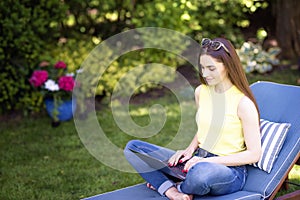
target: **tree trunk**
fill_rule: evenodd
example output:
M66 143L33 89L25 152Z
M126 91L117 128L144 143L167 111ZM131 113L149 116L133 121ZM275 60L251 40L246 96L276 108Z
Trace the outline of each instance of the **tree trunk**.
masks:
M277 0L274 5L274 9L276 18L276 36L278 40L279 44L282 50L282 58L287 59L292 59L292 60L300 58L300 2L297 0Z

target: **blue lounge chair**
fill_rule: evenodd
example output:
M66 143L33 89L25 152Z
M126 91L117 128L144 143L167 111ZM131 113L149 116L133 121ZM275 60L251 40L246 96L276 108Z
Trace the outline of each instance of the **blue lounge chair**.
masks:
M258 82L251 85L251 88L256 98L260 110L261 118L280 123L290 123L291 125L281 150L270 173L268 173L258 168L251 165L248 166L248 177L243 190L231 194L220 196L214 196L194 197L195 200L201 199L224 200L242 199L249 200L273 199L287 177L294 164L299 160L300 140L300 87L269 82ZM147 188L145 184L140 184L106 193L87 198L87 200L118 200L122 199L127 200L150 200L168 199L165 197L161 197L158 193ZM300 190L293 194L298 196L294 199L300 199Z

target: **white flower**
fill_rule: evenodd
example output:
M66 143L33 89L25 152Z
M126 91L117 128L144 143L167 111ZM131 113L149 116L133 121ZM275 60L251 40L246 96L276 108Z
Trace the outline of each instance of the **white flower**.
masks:
M244 42L243 45L244 48L249 49L251 47L249 43L248 42Z
M81 68L76 71L77 75L78 73L82 73L83 71L83 69Z
M67 73L66 76L69 76L74 77L75 74L73 73Z
M247 64L248 66L253 67L257 64L257 62L253 60L254 61L248 61Z
M58 83L57 85L54 80L49 79L49 81L48 79L45 83L45 88L50 91L58 91L59 89Z

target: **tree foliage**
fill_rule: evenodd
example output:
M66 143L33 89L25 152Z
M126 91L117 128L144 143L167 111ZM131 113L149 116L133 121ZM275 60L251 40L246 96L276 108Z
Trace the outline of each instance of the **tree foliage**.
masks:
M263 7L263 4L258 4L256 0L150 0L117 0L113 1L107 0L89 0L85 1L77 0L43 0L39 1L33 0L0 1L0 58L1 62L0 87L0 113L15 109L34 110L42 105L41 99L30 86L28 82L29 75L34 67L42 60L64 60L68 65L70 71L78 69L90 51L98 44L111 36L133 28L146 27L161 27L170 29L180 32L200 41L202 37L216 37L223 36L228 38L236 44L242 44L243 38L238 28L248 26L249 22L244 14L254 12L256 7ZM182 60L171 54L151 49L147 49L130 53L121 57L112 64L111 68L99 83L97 90L98 94L110 95L116 81L125 73L139 63L145 63L154 62L176 67L182 64ZM141 88L140 92L145 91L152 85ZM167 42L157 37L157 42L163 43ZM175 48L177 43L169 43ZM166 75L162 73L162 78Z

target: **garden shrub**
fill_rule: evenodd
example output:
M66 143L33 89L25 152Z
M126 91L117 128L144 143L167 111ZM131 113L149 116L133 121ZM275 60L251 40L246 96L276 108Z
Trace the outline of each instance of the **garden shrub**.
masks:
M86 1L76 0L72 1L50 0L37 1L33 0L0 1L0 62L1 66L0 83L0 113L16 109L37 111L43 104L42 98L28 83L29 76L38 63L44 60L62 60L66 62L70 71L77 70L88 56L91 50L98 44L109 37L132 28L147 27L158 27L171 29L187 35L199 42L204 37L213 37L225 36L236 44L242 44L242 36L238 28L247 26L249 22L244 14L248 12L255 12L256 8L264 4L259 4L254 0L243 1L239 0L209 0L172 0L110 1L96 0ZM95 62L90 64L86 69L86 84L82 83L81 94L91 97L97 95L110 96L120 78L136 67L150 63L158 63L175 68L185 63L179 56L162 50L152 49L133 50L108 64L104 56L99 64L99 57L95 57ZM150 67L146 73L135 71L129 81L126 88L118 88L123 91L130 90L141 80L147 82L147 76L170 82L175 78L167 75L169 71L160 71L155 67ZM149 41L168 46L172 49L177 49L179 54L189 46L178 43L159 36L153 40L146 34L142 34L144 45ZM144 92L158 85L150 82L136 89L135 93ZM100 79L92 75L99 73L99 68L103 64L100 71L106 69ZM112 46L107 46L107 57L112 51ZM95 88L85 87L89 83L95 84Z
M237 49L237 51L245 72L248 73L256 72L261 73L265 73L270 71L274 68L272 67L278 65L280 61L277 57L281 50L279 47L273 47L266 50L263 49L261 44L257 43L257 44L249 41L244 43L243 44L240 49Z
M0 113L6 112L10 110L34 107L41 102L30 86L28 79L34 65L35 65L39 62L39 58L42 52L47 51L48 43L55 43L55 42L59 36L59 22L64 16L66 12L66 7L58 0L25 1L21 0L11 1L13 0L0 1L0 62L1 66L0 83Z

